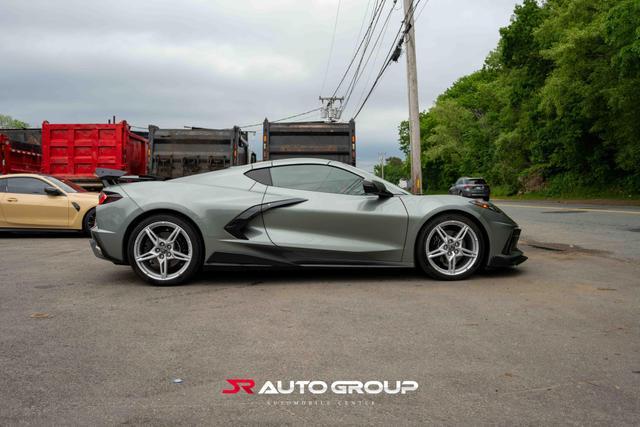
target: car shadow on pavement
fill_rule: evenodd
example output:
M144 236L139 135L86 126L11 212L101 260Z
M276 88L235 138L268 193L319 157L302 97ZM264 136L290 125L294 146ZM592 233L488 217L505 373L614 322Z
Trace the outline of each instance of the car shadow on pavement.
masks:
M221 282L228 283L249 284L253 285L271 282L281 284L285 282L317 282L328 281L332 282L341 281L349 282L360 281L410 281L425 280L425 276L415 269L409 268L317 268L309 267L300 269L274 268L254 268L238 270L207 268L199 274L194 282L199 284Z
M194 279L193 284L227 284L251 286L271 283L276 284L314 282L342 282L349 283L366 282L370 283L379 282L408 282L431 283L448 283L431 278L415 268L313 268L291 269L244 269L235 271L226 269L207 268ZM479 279L488 279L512 278L522 274L522 270L517 268L506 268L478 272L464 281L450 283L462 283Z
M508 268L477 272L466 280L449 282L433 279L414 268L297 268L245 268L239 269L207 267L188 283L182 285L166 286L160 287L218 286L236 286L241 287L263 285L291 285L322 282L329 283L341 282L347 284L397 282L423 284L448 284L452 285L468 283L478 280L496 279L497 280L513 278L525 272L520 268ZM111 284L155 287L148 284L140 278L127 266L118 266L107 273L103 272L100 276L104 284Z
M307 267L303 268L225 267L205 267L202 271L186 284L179 285L159 286L159 288L187 287L192 286L235 286L242 287L262 285L278 285L314 283L336 283L341 282L346 284L398 282L422 284L441 284L454 286L472 282L478 280L494 279L498 281L512 279L526 272L522 267L481 270L464 280L447 282L434 279L426 275L416 268L357 267L345 268L336 267L330 268ZM138 277L129 266L111 266L93 279L104 284L132 286L147 286L154 287Z

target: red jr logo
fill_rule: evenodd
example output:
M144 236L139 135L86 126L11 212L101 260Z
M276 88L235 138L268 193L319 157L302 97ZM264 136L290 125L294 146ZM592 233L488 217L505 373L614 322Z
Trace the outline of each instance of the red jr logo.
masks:
M233 388L229 389L223 389L222 392L224 394L236 394L240 391L241 387L246 393L250 394L254 394L252 389L255 385L255 381L251 379L225 379Z

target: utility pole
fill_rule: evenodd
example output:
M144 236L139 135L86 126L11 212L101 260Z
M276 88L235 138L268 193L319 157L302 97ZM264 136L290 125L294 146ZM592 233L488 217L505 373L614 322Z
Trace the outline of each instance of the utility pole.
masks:
M384 179L384 170L386 153L378 153L379 157L380 168L381 174L380 178Z
M420 137L419 108L418 95L417 68L415 46L415 41L413 0L404 0L404 6L405 16L407 20L405 23L405 32L407 67L408 96L409 106L409 119L411 163L411 178L412 192L415 194L422 194L421 148Z

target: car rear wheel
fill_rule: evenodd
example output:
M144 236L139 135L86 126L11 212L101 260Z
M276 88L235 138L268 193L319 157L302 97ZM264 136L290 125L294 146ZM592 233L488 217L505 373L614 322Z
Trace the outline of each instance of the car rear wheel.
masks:
M417 251L416 255L420 268L431 277L441 280L460 280L469 277L480 267L484 259L485 247L483 235L477 225L464 215L456 214L446 214L437 217L428 222L423 228L418 239Z
M136 226L129 238L128 247L129 262L133 269L141 278L155 285L174 285L183 283L192 278L201 269L203 248L197 232L191 224L174 215L154 215L144 220Z

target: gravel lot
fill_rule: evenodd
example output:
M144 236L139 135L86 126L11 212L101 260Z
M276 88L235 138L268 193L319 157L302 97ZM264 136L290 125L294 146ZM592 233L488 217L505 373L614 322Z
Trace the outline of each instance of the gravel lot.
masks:
M523 227L523 249L531 259L517 269L481 274L465 282L446 283L430 280L411 270L208 271L193 284L181 287L156 288L141 283L128 267L115 266L94 257L85 238L72 235L0 234L0 424L77 425L152 424L337 424L561 424L639 425L640 414L640 210L598 207L594 212L583 206L552 207L525 202L500 205ZM227 378L253 378L259 385L268 380L416 380L420 389L405 395L379 396L221 394Z

